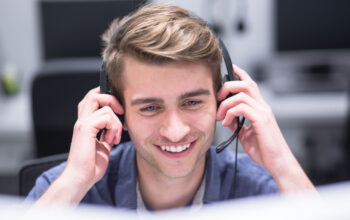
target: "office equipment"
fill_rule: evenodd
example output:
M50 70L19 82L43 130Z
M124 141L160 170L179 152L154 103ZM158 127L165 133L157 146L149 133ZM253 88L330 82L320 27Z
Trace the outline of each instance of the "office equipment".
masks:
M276 37L276 48L278 52L300 51L323 50L350 50L350 30L348 26L350 19L349 9L350 7L350 2L346 0L324 0L322 1L312 0L301 2L290 0L286 0L282 1L276 1L276 15L275 19Z
M71 1L47 0L40 0L39 5L42 35L44 60L48 60L57 58L88 57L95 57L100 56L102 43L100 36L107 28L111 21L115 18L123 16L135 9L138 5L145 2L144 0L119 0L115 1L107 0L75 0Z
M41 157L55 154L68 152L70 146L74 124L77 118L77 106L80 101L89 90L98 86L99 72L99 59L77 59L73 60L64 60L47 62L39 72L35 76L32 83L31 94L31 100L34 131L36 156Z
M114 19L126 15L135 9L141 4L145 2L144 0L120 0L116 1L106 0L79 0L69 1L47 0L41 0L39 3L39 13L40 11L44 59L47 61L34 77L32 85L32 109L36 149L36 156L40 157L59 153L68 152L70 144L74 123L77 117L77 106L88 90L98 86L98 75L100 63L99 59L102 47L102 41L99 36L107 29L109 24Z
M274 26L274 51L276 60L273 65L277 66L273 77L278 78L272 83L275 90L286 93L291 92L306 92L310 91L314 92L325 91L344 91L348 85L347 79L350 72L349 59L350 61L350 29L348 28L350 19L350 14L347 12L350 7L350 2L345 0L325 0L321 1L313 0L300 2L291 0L286 0L282 1L275 1L275 16L273 20Z
M74 124L77 119L77 108L78 104L83 98L89 90L93 89L99 85L99 68L102 61L98 58L84 59L68 59L48 61L35 76L32 83L31 94L31 103L35 142L35 153L36 157L42 157L50 155L68 152L72 137ZM124 132L121 141L121 143L130 139Z
M45 171L59 164L67 159L68 155L67 153L62 153L64 154L59 154L41 158L31 160L26 162L20 169L18 178L19 180L19 195L22 196L26 196L30 191L34 185L37 178L40 175Z

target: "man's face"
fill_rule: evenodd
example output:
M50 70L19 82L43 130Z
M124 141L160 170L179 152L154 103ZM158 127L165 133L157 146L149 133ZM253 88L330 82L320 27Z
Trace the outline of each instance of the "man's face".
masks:
M185 177L203 169L205 165L205 155L214 138L216 118L216 95L213 89L213 81L209 68L202 64L197 64L186 62L173 62L163 65L146 63L128 56L125 59L125 70L123 74L125 109L125 115L126 125L130 136L136 148L136 155L138 167L141 172L145 170L156 172L171 178Z

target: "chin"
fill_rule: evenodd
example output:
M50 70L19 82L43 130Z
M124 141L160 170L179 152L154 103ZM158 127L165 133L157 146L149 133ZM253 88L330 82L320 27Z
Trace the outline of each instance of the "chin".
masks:
M186 158L191 160L187 160L177 161L174 163L168 164L170 163L163 164L159 164L159 168L162 173L166 176L170 178L183 178L188 177L194 174L195 171L199 171L201 167L202 167L201 162L194 158L188 158Z
M167 170L162 169L162 171L160 171L164 174L163 175L167 176L169 178L175 179L179 178L183 178L187 177L192 173L192 169L187 169L175 170L171 170L167 169Z

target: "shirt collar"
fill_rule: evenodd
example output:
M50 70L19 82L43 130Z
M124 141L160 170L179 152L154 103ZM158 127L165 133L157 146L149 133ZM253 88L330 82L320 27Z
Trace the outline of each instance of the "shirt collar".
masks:
M204 204L208 204L213 202L220 201L220 193L221 183L220 172L218 172L218 163L216 155L215 148L214 147L210 147L207 153L206 158L206 186L203 201Z
M203 179L202 178L201 184L194 197L189 207L190 211L196 211L200 209L203 205L203 199L205 190L206 180L205 182L206 177L206 173ZM151 211L146 205L143 200L139 189L139 185L137 181L136 191L137 197L137 209L138 213L143 213L146 211Z
M126 147L125 152L120 158L118 172L118 180L116 180L114 192L114 199L116 207L131 209L135 209L139 208L137 196L137 179L136 158L136 154L135 149L131 141L129 145L122 147ZM206 169L205 176L202 181L201 185L194 198L193 203L197 205L208 204L216 201L220 201L220 189L221 183L220 178L220 174L221 173L217 172L218 167L218 163L217 158L214 154L215 154L215 148L211 147L208 151L206 157Z
M117 182L115 184L115 188L114 195L116 206L122 208L133 209L137 209L137 204L136 197L137 199L136 190L137 177L136 160L136 156L135 149L131 141L129 147L130 148L125 149L125 153L121 156L119 163L118 176ZM127 147L125 146L117 146L120 147Z

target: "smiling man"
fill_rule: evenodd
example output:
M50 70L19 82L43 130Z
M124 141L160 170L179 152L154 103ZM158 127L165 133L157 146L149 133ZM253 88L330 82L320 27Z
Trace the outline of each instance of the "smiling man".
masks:
M315 189L291 152L281 133L271 110L261 96L257 86L245 71L234 65L234 71L241 81L231 81L221 85L220 67L222 54L218 41L205 22L178 7L162 4L151 4L143 7L121 21L114 21L103 36L106 45L102 54L114 95L101 94L100 88L92 89L78 105L78 119L74 127L72 142L67 162L41 174L27 199L38 199L37 204L46 203L76 204L83 203L99 204L131 209L141 209L158 210L205 204L231 199L278 192L284 193ZM238 138L247 154L238 156L238 170L235 176L235 158L233 153L226 149L218 155L211 145L214 139L216 122L220 121L234 132L237 128L236 117L243 116L250 121L250 126L243 126ZM119 144L122 129L127 130L132 141ZM124 114L125 120L123 124L115 114ZM101 128L103 132L100 140L95 139ZM222 101L218 109L217 101ZM237 95L229 97L230 92Z

